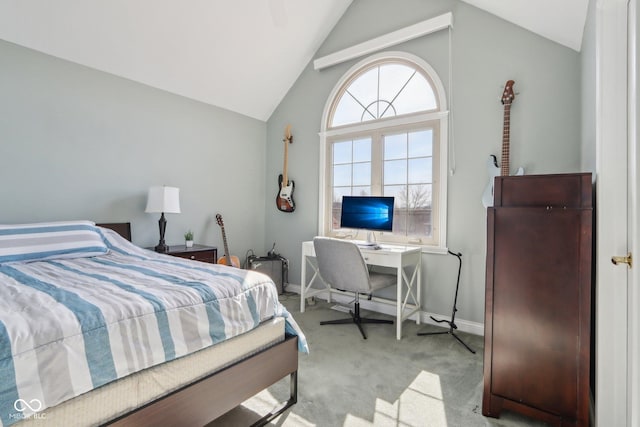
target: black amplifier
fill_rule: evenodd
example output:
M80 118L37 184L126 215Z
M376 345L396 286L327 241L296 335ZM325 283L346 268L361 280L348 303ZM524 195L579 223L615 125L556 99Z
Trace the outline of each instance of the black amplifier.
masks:
M251 254L247 259L248 263L248 269L257 271L266 274L272 279L276 286L279 294L282 294L286 285L286 281L288 276L288 260L285 258L279 255L271 257L267 256L263 256L259 257Z

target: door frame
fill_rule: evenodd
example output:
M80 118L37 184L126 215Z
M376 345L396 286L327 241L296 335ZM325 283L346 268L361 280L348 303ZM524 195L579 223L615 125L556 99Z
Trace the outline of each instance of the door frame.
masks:
M638 0L629 0L628 13L628 26L629 30L628 41L628 68L629 72L628 87L629 98L628 103L629 112L628 155L629 159L628 176L629 189L628 206L628 226L629 250L636 258L635 267L628 270L628 280L627 284L628 302L627 308L628 316L628 383L627 388L628 426L640 426L640 271L638 267L637 258L640 253L640 175L637 168L640 163L640 151L638 147L639 135L638 115L640 111L640 96L639 92L640 78L640 70L638 66L638 57L640 53L640 46L637 41L639 36L638 27L640 20L640 10L638 6Z
M637 71L635 67L636 49L637 0L596 0L596 192L597 196L596 235L596 394L595 414L597 426L639 426L638 377L638 324L639 297L631 285L638 280L637 268L629 270L626 266L614 266L610 260L612 255L624 255L634 248L637 254L638 239L632 239L632 233L637 233L637 116Z

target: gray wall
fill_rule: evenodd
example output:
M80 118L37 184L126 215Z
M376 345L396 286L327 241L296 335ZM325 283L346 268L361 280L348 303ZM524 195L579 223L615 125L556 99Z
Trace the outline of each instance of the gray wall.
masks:
M480 323L484 322L484 296L486 212L481 203L481 195L488 181L486 160L490 153L500 156L502 138L503 108L500 99L506 80L514 79L516 95L511 111L511 166L524 166L526 174L576 172L581 170L580 144L580 54L554 43L457 0L404 0L400 3L381 0L355 0L316 54L316 58L449 11L454 15L453 46L453 129L456 166L455 174L449 177L448 248L464 254L457 318ZM266 184L266 247L275 241L281 253L290 259L290 283L300 283L301 242L312 238L317 232L318 208L318 167L320 121L327 97L341 76L362 57L321 71L315 71L310 63L267 123ZM427 311L448 316L450 312L458 260L450 256L424 254L423 258L424 304ZM448 38L446 30L390 48L416 54L432 65L448 89ZM296 212L289 214L277 211L274 200L277 190L276 179L282 168L282 133L286 123L291 123L294 141L289 150L289 175L295 182Z
M0 43L0 223L9 223L79 218L105 222L128 221L133 222L133 241L143 247L158 243L158 214L145 214L146 192L150 185L171 185L181 188L181 214L169 214L166 241L170 244L182 243L185 229L192 228L197 242L218 245L222 255L221 231L215 221L215 213L220 212L224 218L231 251L243 258L247 248L261 249L264 241L263 189L261 183L265 174L265 123L55 58L5 42Z
M595 6L596 1L590 1L584 31L581 50L581 94L582 98L581 109L581 163L583 171L590 172L594 174L593 178L595 182L596 160L596 58L595 45L596 41Z

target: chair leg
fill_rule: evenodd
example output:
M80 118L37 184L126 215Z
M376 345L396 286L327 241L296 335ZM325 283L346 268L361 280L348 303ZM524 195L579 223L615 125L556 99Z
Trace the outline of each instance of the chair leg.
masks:
M365 339L366 341L367 337L362 326L362 322L361 319L357 320L354 317L354 322L355 322L364 340Z
M350 324L355 322L356 321L352 318L347 318L349 319L342 319L327 321L322 321L321 320L320 325L339 324Z
M358 323L362 323L379 324L392 324L394 323L393 320L377 319L363 318L362 317Z
M363 339L367 339L367 337L362 326L363 323L380 324L394 324L393 320L380 319L376 319L362 318L360 315L360 307L358 295L356 293L356 299L354 307L354 311L349 311L351 318L345 319L341 319L326 321L321 321L319 325L346 324L355 323L362 335Z

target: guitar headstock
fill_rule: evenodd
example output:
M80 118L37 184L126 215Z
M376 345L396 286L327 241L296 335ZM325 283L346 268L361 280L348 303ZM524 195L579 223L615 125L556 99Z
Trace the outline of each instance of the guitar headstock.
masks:
M515 82L512 80L508 80L506 83L501 101L503 105L511 104L513 100L515 97L515 95L513 91L513 86Z
M284 134L284 138L283 141L285 142L292 143L291 125L290 124L286 126Z
M220 227L224 227L224 225L222 217L219 213L217 214L216 215L216 219L217 223Z

